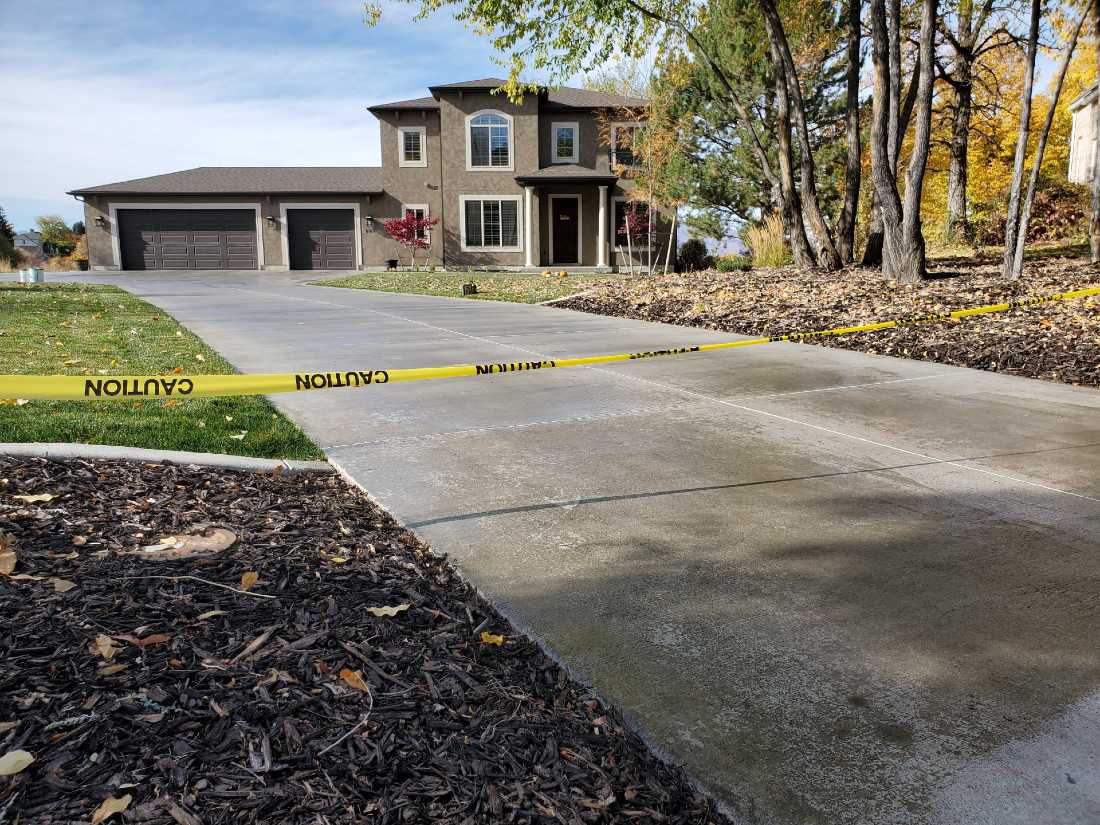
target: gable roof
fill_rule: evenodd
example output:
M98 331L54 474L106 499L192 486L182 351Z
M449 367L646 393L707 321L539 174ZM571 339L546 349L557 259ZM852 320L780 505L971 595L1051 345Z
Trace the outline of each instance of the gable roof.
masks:
M1084 90L1068 104L1068 111L1075 112L1094 102L1097 98L1098 86L1095 84Z
M75 190L68 193L73 195L100 194L215 194L376 193L382 192L381 167L197 167L197 168Z
M570 87L549 88L541 86L540 93L546 107L550 109L642 108L648 105L648 100L606 92ZM447 84L434 85L428 88L432 96L372 105L367 109L372 112L406 110L439 110L439 92L490 91L500 88L508 82L505 78L492 77Z

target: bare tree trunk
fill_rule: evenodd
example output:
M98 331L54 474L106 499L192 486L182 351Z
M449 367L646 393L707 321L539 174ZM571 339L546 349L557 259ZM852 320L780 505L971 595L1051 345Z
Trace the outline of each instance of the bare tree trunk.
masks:
M901 0L888 0L887 7L888 57L888 72L889 116L888 130L889 150L889 162L891 174L896 175L898 156L903 141L905 130L901 125Z
M972 84L970 63L959 55L957 59L958 85L954 85L954 110L952 120L952 135L949 150L950 154L947 191L947 210L945 235L948 240L959 240L969 243L973 236L968 217L967 187L968 183L968 157L970 126L972 107Z
M1027 191L1022 204L1019 221L1019 225L1010 278L1017 279L1021 277L1023 271L1024 255L1031 210L1049 134L1060 97L1066 73L1087 15L1087 11L1081 17L1066 47L1066 51L1059 66L1050 102L1036 148L1036 152L1029 178Z
M917 283L926 276L925 245L922 229L920 209L924 179L930 147L933 88L935 77L934 53L938 6L938 0L922 0L919 42L919 66L916 99L913 145L906 177L901 239L902 245L897 251L898 258L894 263L897 280L903 283Z
M1093 102L1093 136L1094 144L1092 172L1092 186L1089 228L1090 252L1090 263L1100 263L1100 96ZM1100 72L1100 0L1093 0L1091 7L1096 37L1096 59L1097 71ZM1100 82L1100 74L1097 74L1098 82Z
M860 142L859 91L861 26L860 15L863 0L848 0L848 29L846 95L846 138L847 158L844 182L844 201L837 225L837 251L843 265L849 263L854 259L855 229L861 178L861 151Z
M891 167L891 155L898 145L896 132L891 132L892 86L891 54L894 50L887 24L886 0L871 0L871 24L873 41L874 85L871 141L872 176L878 196L883 225L883 270L888 278L904 283L919 282L925 275L925 256L919 209L930 140L931 126L932 91L934 76L933 53L938 0L922 0L919 47L921 61L915 94L916 118L913 147L907 174L904 204L899 195L896 176Z
M776 135L780 193L784 211L784 219L789 231L793 258L796 266L806 269L816 265L816 261L807 238L803 218L801 200L794 178L789 114L790 110L787 87L779 70L775 74L776 118Z
M816 187L816 170L798 74L781 19L773 0L760 0L777 74L786 85L789 109L793 128L799 144L801 165L801 197L808 239L814 251L817 264L828 271L839 269L841 265L832 234L821 210Z
M866 267L880 267L882 263L883 231L882 219L878 199L877 190L872 186L872 194L868 236L862 257L861 264Z
M1007 212L1003 261L1003 276L1009 279L1011 275L1019 227L1021 194L1028 143L1038 37L1041 0L1032 0L1031 5L1026 64L1022 94L1020 119Z
M672 219L668 247L667 245L666 256L663 270L663 274L667 276L671 257L675 249L676 225L677 224L678 210L674 209Z

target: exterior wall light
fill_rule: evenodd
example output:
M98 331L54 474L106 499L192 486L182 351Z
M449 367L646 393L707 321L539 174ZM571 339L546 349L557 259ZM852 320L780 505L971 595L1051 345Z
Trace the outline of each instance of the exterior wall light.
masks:
M100 215L95 218L94 222L97 227L101 229L105 229L107 227L108 223L107 219L102 215Z
M266 220L268 227L274 230L278 228L279 224L279 220L276 216L272 215L267 215Z

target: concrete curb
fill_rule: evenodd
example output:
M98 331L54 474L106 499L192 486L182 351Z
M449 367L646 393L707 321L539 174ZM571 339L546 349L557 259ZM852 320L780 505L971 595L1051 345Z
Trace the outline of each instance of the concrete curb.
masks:
M208 453L72 443L0 443L0 455L47 458L61 460L75 459L98 460L125 460L186 465L196 465L234 470L271 472L277 470L292 474L299 473L333 472L333 467L328 462L270 459Z

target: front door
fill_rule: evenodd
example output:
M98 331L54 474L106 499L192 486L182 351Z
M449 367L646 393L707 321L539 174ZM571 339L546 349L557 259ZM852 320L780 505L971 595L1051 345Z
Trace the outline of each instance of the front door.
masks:
M551 199L551 264L580 265L580 197L572 195L553 195Z

